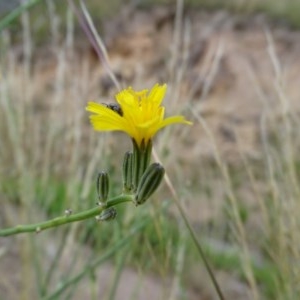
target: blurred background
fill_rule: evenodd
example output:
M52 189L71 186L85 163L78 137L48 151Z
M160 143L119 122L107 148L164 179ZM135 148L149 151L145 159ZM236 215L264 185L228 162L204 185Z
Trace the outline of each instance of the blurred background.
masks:
M193 126L171 126L155 136L154 146L175 190L165 183L144 206L135 207L130 204L117 206L118 216L113 222L98 223L93 219L67 225L36 234L25 234L0 239L0 299L180 299L203 300L218 299L201 259L174 202L174 197L180 201L212 267L226 299L272 299L295 300L300 298L300 200L299 120L300 106L299 76L300 72L300 2L296 0L249 0L107 1L85 0L86 7L107 49L111 68L123 88L149 89L156 83L167 83L168 89L164 103L167 115L180 114L193 121ZM101 133L93 131L85 108L89 100L110 104L118 91L81 27L68 1L49 0L15 1L0 1L0 228L38 222L63 215L66 208L76 212L94 207L97 200L96 177L99 171L108 170L111 180L111 197L122 192L121 166L124 153L132 148L130 140L121 133ZM80 11L80 3L74 1Z

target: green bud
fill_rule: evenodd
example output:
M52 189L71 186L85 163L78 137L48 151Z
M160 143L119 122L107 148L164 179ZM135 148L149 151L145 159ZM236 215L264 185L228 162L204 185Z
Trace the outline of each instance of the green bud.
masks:
M152 147L152 142L153 141L149 140L146 145L144 140L143 140L140 148L142 153L141 158L141 174L143 174L146 170L149 165L151 159Z
M134 190L136 191L142 176L146 170L149 165L151 157L152 149L152 142L151 140L147 142L147 144L146 145L144 139L141 144L142 145L138 145L134 139L133 142L133 180Z
M105 172L101 172L98 174L97 181L97 190L98 196L100 203L104 203L107 201L109 190L109 177L107 173Z
M123 162L123 189L125 192L129 192L133 190L133 153L128 151L125 154Z
M116 215L117 217L117 212L115 208L114 207L110 207L110 208L104 210L101 214L96 217L96 220L99 221L109 221L115 219Z
M133 141L133 163L132 161L133 167L133 187L134 191L136 191L141 175L140 171L141 169L141 151L140 151L138 146L134 140Z
M134 200L134 202L136 206L144 203L156 190L160 184L164 176L165 171L163 167L163 166L158 163L152 163L146 170L142 176L140 180Z

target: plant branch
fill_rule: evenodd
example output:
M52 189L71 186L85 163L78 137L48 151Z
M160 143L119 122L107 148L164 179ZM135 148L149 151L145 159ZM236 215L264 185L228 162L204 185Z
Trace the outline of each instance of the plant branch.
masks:
M22 233L33 232L38 233L43 230L51 228L60 226L68 223L75 222L87 219L94 217L98 215L103 211L108 208L122 203L132 201L132 195L120 195L109 200L108 200L105 206L98 206L94 208L85 211L70 215L66 215L54 218L54 219L38 223L26 225L18 225L12 228L0 229L0 237L13 235Z

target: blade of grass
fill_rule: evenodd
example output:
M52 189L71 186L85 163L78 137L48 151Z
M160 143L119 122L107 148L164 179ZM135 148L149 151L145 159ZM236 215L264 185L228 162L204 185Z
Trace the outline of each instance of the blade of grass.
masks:
M58 299L57 297L61 295L67 288L75 284L76 284L84 277L92 271L97 267L106 261L111 257L119 250L131 241L135 234L145 227L151 219L152 218L146 218L146 219L135 227L131 229L131 230L128 235L121 239L111 248L104 254L100 257L96 259L91 263L86 266L85 269L76 275L60 285L52 294L44 298L43 300L51 300Z
M118 254L117 260L117 264L115 274L113 280L112 286L110 290L110 293L108 299L111 300L117 299L116 298L116 292L118 288L120 280L124 267L128 253L129 246L126 247L123 248L125 248L119 256Z
M32 253L35 253L35 255L33 255L33 265L35 270L36 284L37 282L36 286L38 291L39 298L40 297L43 295L42 273L43 274L41 262L39 255L38 246L36 241L37 240L32 237L34 236L29 236L30 246Z
M54 272L57 267L60 260L62 256L62 253L67 243L66 242L70 229L71 228L66 228L63 233L59 246L57 250L49 268L47 272L46 271L46 276L41 288L41 297L44 297L46 294L47 296L47 289L50 285Z
M111 69L109 61L107 52L105 46L96 29L93 23L89 13L83 1L80 1L81 9L83 13L81 13L72 0L69 0L69 3L77 17L83 30L91 43L105 69L118 90L121 90L121 86L119 82Z
M26 1L21 4L11 12L4 17L3 18L0 22L0 32L7 27L17 18L25 11L36 5L40 2L45 1L43 0L32 0L30 1Z

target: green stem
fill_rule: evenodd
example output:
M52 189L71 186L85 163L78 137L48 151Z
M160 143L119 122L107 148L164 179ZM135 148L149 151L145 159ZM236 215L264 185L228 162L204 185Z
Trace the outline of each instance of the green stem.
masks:
M218 296L220 300L225 300L225 298L220 287L212 269L206 257L206 255L199 240L198 240L194 231L188 219L187 218L183 208L182 207L179 201L178 202L176 197L175 199L174 197L176 205L179 210L181 216L187 229L188 229L190 235L196 247L198 252L204 263L204 265L209 275Z
M129 202L133 200L131 195L120 195L107 201L106 206L99 206L85 211L70 215L66 215L59 217L46 221L40 223L25 225L17 225L16 227L8 228L0 230L0 236L8 236L22 233L33 232L38 233L43 230L51 228L60 226L68 223L75 222L91 218L96 216L100 214L104 210L108 208L125 202Z
M212 269L206 257L206 255L200 243L195 234L195 233L186 217L186 216L181 214L182 217L193 241L204 263L204 265L212 281L213 285L220 300L225 300L225 298L220 287Z

